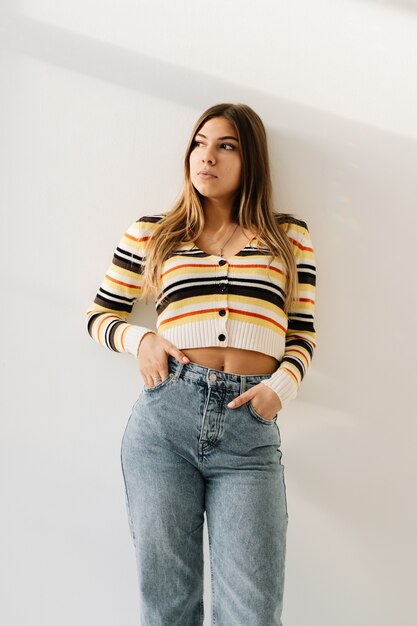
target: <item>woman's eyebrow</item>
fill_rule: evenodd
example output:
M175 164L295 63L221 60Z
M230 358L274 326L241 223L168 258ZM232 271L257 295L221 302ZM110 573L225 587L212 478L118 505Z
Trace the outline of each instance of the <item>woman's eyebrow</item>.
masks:
M238 141L239 140L235 137L231 136L221 136L223 137L219 137L218 140L222 140L231 139L236 141L237 143ZM206 139L208 138L203 134L199 132L195 135L198 136L198 135Z

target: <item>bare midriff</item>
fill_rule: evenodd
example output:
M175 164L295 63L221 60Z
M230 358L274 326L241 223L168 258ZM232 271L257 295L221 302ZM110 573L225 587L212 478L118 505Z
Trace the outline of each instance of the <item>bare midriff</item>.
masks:
M271 374L278 368L278 361L273 357L256 351L227 347L207 347L205 348L182 349L181 351L189 358L191 362L228 373L232 373L244 375L255 374L253 375Z

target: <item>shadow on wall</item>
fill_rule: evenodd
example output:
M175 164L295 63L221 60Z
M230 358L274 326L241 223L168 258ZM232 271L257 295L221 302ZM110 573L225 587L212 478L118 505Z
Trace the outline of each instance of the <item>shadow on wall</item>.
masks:
M395 9L406 10L412 12L417 12L417 0L366 0L370 3L380 5L384 7L388 5L389 6Z
M326 113L239 85L181 67L10 13L2 37L4 47L85 75L194 109L198 113L218 101L248 102L267 123L277 209L296 213L308 222L317 253L318 274L317 311L318 350L296 403L291 406L282 423L290 480L290 508L299 496L303 514L308 506L332 530L353 539L356 560L380 584L375 572L386 572L386 580L402 568L401 560L408 555L407 537L413 536L416 522L413 510L405 515L407 494L414 493L413 478L414 451L408 443L415 428L412 374L415 370L415 311L417 307L414 275L416 242L415 187L416 140ZM308 541L314 548L321 549L320 542ZM402 518L401 532L398 538L398 518ZM409 8L417 3L394 3ZM404 578L398 577L398 585L404 585ZM335 541L335 554L341 542Z
M246 102L255 108L264 120L269 120L268 130L277 209L296 213L308 222L316 249L319 273L318 286L317 323L319 346L312 369L303 385L302 399L320 406L339 408L342 402L344 410L361 418L380 420L381 414L392 412L400 395L404 398L404 382L412 370L412 354L404 349L409 327L413 325L411 310L415 305L404 286L412 268L411 248L400 245L401 239L414 220L411 164L417 161L416 141L292 102L233 83L184 68L31 19L10 11L4 18L3 46L73 71L193 108L198 112L217 101ZM397 323L399 302L401 305L401 324ZM391 366L401 357L401 369ZM390 389L388 396L380 393L381 387Z

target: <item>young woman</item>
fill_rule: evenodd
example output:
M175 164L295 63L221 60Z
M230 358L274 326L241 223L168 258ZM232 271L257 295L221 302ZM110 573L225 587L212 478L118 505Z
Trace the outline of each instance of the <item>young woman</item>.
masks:
M87 311L88 332L94 340L116 352L129 352L136 358L144 386L133 407L121 443L121 460L131 535L134 542L140 591L142 625L193 626L203 625L203 525L206 512L211 565L213 623L219 626L272 626L281 624L288 514L277 415L295 397L315 349L314 311L315 271L314 253L306 223L296 218L273 211L266 134L260 117L247 105L218 104L203 113L193 129L186 152L183 193L169 212L142 216L130 225L121 239L94 302ZM153 296L157 314L156 330L126 322L136 300Z

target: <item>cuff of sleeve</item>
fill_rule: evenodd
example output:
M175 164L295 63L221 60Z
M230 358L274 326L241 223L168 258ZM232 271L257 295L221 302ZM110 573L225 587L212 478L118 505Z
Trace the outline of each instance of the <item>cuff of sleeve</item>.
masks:
M124 344L126 351L136 357L139 347L141 341L144 335L150 332L157 334L153 330L148 328L134 325L130 325L127 329L124 336Z
M287 405L290 401L296 397L298 390L298 385L291 374L289 374L284 368L278 368L278 370L269 378L262 381L261 382L272 389L279 396L282 406L283 407Z

